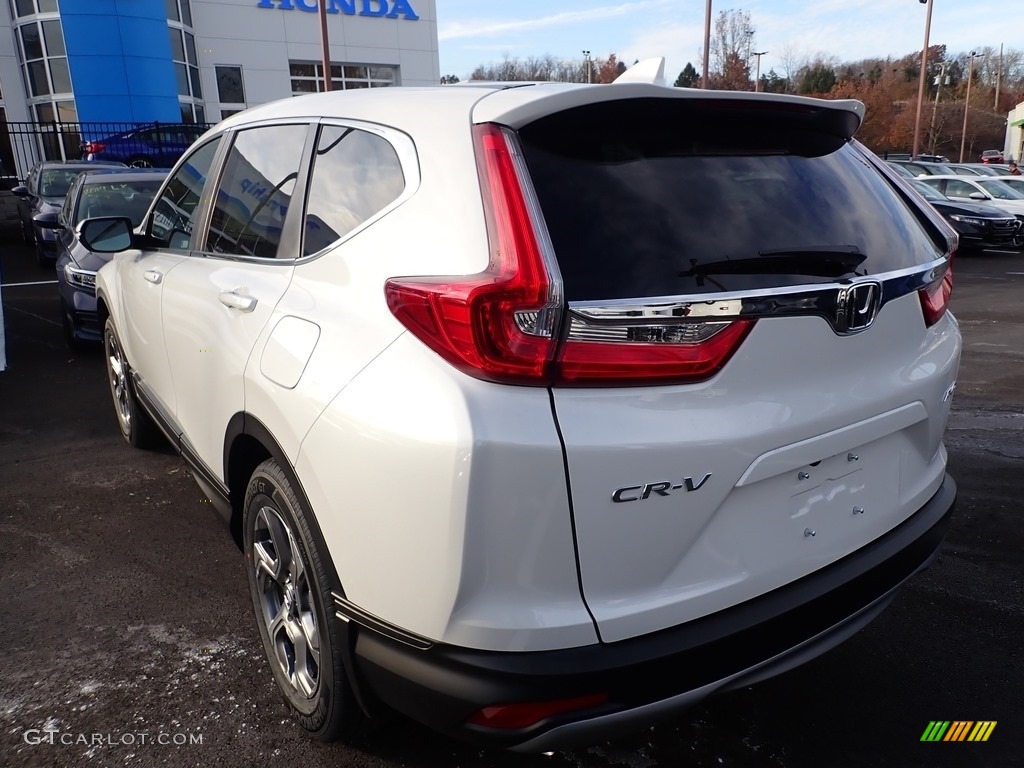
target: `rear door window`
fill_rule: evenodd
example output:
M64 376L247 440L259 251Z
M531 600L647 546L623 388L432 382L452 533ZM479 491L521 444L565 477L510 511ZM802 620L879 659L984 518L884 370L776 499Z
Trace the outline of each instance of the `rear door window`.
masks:
M691 99L640 99L584 106L543 118L520 129L520 138L570 301L666 296L767 289L873 275L927 263L943 254L910 206L845 138L842 114L784 112L775 107Z
M303 255L312 255L347 235L386 208L401 196L407 184L396 148L385 138L355 127L324 125L316 149L305 216Z
M308 125L302 124L265 126L239 131L228 155L216 194L205 250L213 253L262 258L276 258L301 163Z

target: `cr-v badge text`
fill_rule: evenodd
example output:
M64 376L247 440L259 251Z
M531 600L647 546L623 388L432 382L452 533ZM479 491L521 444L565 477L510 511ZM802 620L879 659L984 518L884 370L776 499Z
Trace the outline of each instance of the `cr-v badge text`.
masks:
M661 496L668 496L673 492L683 489L687 492L698 491L710 478L712 473L707 473L697 480L689 476L681 482L676 484L668 481L649 483L643 485L624 487L615 490L611 497L613 502L618 503L646 500L653 494Z

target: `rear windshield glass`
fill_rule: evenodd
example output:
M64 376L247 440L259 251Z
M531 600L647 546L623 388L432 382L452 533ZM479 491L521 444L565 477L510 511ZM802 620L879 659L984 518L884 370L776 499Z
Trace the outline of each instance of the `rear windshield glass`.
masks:
M943 255L919 217L847 141L843 119L819 110L816 114L713 101L644 99L589 105L543 118L520 129L520 137L570 301L612 299L751 290L822 282L887 272L926 263Z

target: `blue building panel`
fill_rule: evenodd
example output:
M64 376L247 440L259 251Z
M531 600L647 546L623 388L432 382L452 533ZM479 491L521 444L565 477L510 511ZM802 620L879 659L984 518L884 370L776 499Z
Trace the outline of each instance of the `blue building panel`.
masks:
M179 122L181 118L164 2L160 0L91 0L87 3L64 0L61 5L61 18L79 121Z

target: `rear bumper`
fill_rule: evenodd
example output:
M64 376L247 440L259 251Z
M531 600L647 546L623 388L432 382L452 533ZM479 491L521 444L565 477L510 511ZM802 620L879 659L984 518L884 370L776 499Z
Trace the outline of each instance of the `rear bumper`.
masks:
M378 622L347 612L338 614L355 624L354 659L357 685L364 698L374 698L438 730L473 741L525 751L541 751L590 743L644 727L667 717L718 690L745 685L787 670L824 652L862 628L888 604L898 586L933 560L946 532L956 497L956 484L947 474L938 491L917 513L884 536L826 568L755 599L683 625L620 642L545 652L498 653L420 642ZM516 731L469 725L468 718L483 707L499 704L563 699L605 693L608 701L593 708L552 717Z

